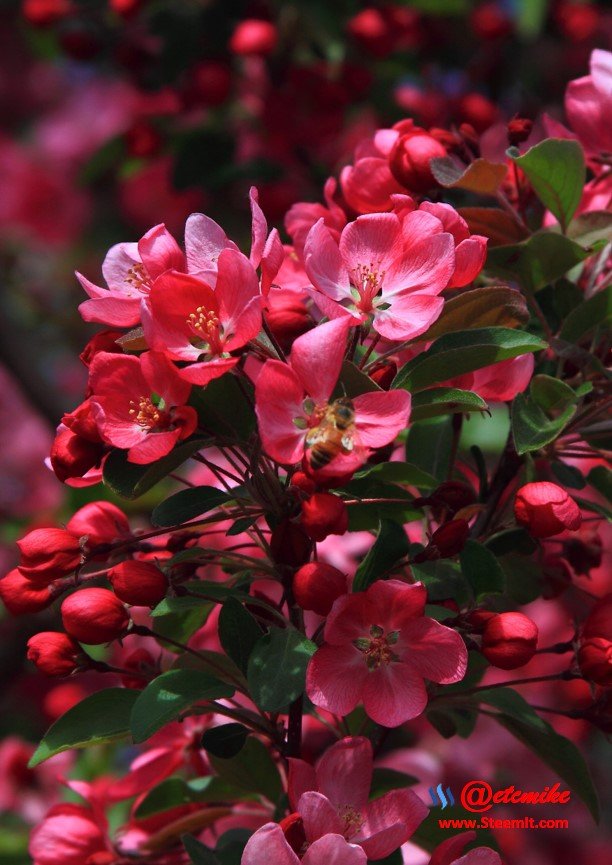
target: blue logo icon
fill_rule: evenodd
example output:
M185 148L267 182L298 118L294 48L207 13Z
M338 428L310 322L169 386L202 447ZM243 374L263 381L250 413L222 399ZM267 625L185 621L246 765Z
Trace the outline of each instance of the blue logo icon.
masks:
M443 811L448 806L452 806L456 803L450 787L447 787L445 792L441 783L435 788L429 788L430 795L434 806L438 806L439 803Z

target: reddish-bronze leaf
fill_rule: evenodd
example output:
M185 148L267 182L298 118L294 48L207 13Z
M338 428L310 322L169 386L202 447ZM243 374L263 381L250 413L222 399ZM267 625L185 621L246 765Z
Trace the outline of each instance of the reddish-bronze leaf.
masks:
M505 164L491 162L482 158L478 158L467 166L452 157L432 158L430 165L431 170L438 183L447 188L459 188L478 193L489 195L494 195L504 181L508 170Z
M529 319L529 313L525 299L519 291L503 285L487 286L463 292L446 301L443 312L440 317L425 334L419 337L419 341L436 339L444 334L470 329L486 327L508 327L513 328L523 324Z
M483 207L467 207L459 209L460 213L466 221L471 232L488 237L490 246L495 246L513 244L526 239L529 235L528 231L508 213L500 209Z

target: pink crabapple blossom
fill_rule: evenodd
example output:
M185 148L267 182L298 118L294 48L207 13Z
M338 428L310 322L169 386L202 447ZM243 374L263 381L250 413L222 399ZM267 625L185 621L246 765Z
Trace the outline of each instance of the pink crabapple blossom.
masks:
M256 386L256 409L261 437L267 453L281 463L295 464L304 457L308 431L319 424L329 404L339 376L344 354L349 323L345 317L325 323L295 340L288 364L273 360L266 362L257 379ZM354 418L350 447L339 453L321 470L320 474L350 474L366 460L372 449L389 444L407 424L410 408L410 396L406 391L394 390L385 392L371 392L353 398Z
M396 580L378 580L365 591L343 596L335 602L325 624L324 643L311 658L307 672L306 690L309 697L315 705L337 715L348 715L360 702L371 719L385 727L395 727L421 714L428 703L424 678L444 685L460 681L466 673L467 649L458 633L423 615L428 592L422 584L409 584Z
M93 407L100 434L107 443L128 451L128 459L134 463L145 464L155 461L168 453L177 442L191 435L198 423L195 409L185 405L191 389L190 384L179 377L176 369L163 353L147 352L139 357L99 352L90 367L90 383L93 393Z
M349 843L361 845L369 859L383 859L408 840L428 814L428 809L414 792L406 788L392 790L372 801L368 801L373 771L373 749L369 740L362 737L349 737L341 740L328 748L314 767L300 759L290 758L288 788L290 804L302 817L306 839L311 843L324 832L343 835Z

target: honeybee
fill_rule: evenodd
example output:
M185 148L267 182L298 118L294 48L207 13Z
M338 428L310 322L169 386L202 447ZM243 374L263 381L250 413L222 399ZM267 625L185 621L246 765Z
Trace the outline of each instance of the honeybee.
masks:
M311 428L306 437L306 446L310 448L309 457L310 464L313 469L320 469L329 464L334 457L341 453L350 453L354 446L353 440L355 411L352 401L346 396L335 400L328 405L318 425Z

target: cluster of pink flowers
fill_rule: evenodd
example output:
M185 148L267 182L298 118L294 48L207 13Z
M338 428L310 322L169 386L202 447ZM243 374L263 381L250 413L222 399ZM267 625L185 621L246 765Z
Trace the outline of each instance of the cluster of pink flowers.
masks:
M488 243L452 205L424 198L437 185L434 158L457 165L466 130L443 134L403 121L361 142L352 163L325 184L325 204L294 204L284 221L291 245L267 222L255 189L251 190L252 241L247 255L210 217L196 212L187 219L183 248L162 224L137 241L111 248L102 266L105 287L77 274L87 297L79 307L85 321L105 325L80 355L89 377L82 403L62 418L48 462L60 481L83 488L102 482L135 497L168 475L183 488L157 506L149 526L133 526L122 508L103 500L84 505L62 526L35 526L18 540L20 562L0 582L3 603L15 615L41 612L60 599L62 630L42 631L28 641L28 658L46 675L103 674L127 692L144 692L152 716L162 703L162 720L125 777L66 782L87 804L56 804L33 833L30 850L35 865L124 865L136 859L154 865L182 865L188 860L179 838L193 831L195 844L214 844L226 829L253 829L241 855L242 865L367 865L407 846L429 813L422 797L403 782L370 797L375 758L383 736L458 696L477 720L479 664L504 674L534 662L541 681L580 679L599 691L583 718L599 718L611 678L610 596L601 598L572 638L549 651L572 656L548 676L539 665L539 624L501 584L514 544L539 552L543 584L557 542L556 565L587 575L601 563L594 554L581 571L583 511L604 506L577 500L548 475L551 461L594 454L575 431L601 413L601 402L586 403L557 444L551 434L524 472L517 422L494 472L476 447L477 467L458 457L462 395L487 410L486 401L533 400L534 351L547 371L557 349L553 331L531 291L528 298L549 342L520 330L527 343L494 364L486 351L453 374L461 343L435 380L411 395L400 370L431 359L439 334L427 334L461 298L479 298L492 289L485 267ZM443 391L454 417L449 468L441 478L402 460L406 433L434 387ZM610 176L604 113L609 97L610 55L595 51L591 76L568 95L576 119L586 99L598 105L581 136L596 181L608 188ZM265 772L279 776L278 793L249 776L250 766L222 776L231 756L206 747L206 737L228 718L267 752ZM541 423L558 424L566 405L602 388L597 364L591 381L565 383L541 372L538 383L550 412ZM426 845L433 865L503 865L499 854L487 846L464 852L472 834ZM223 685L217 700L156 683L164 676L186 677L195 670ZM269 28L240 27L232 36L238 54L250 40L274 41ZM109 810L132 799L124 825L111 837ZM588 274L593 295L611 272L603 259ZM155 802L160 786L178 773L179 793L165 785L169 806ZM437 562L469 586L455 596ZM517 119L503 133L515 144L527 130ZM506 292L524 321L517 278ZM210 793L187 782L208 777L222 782ZM470 320L463 327L495 337L511 328L474 327ZM365 539L349 532L369 508ZM525 204L525 183L513 179L517 209ZM586 367L579 346L571 356L572 372ZM472 143L469 165L481 160L480 142ZM277 639L285 649L271 661L266 653ZM311 759L300 750L302 731ZM452 326L441 339L463 330Z

